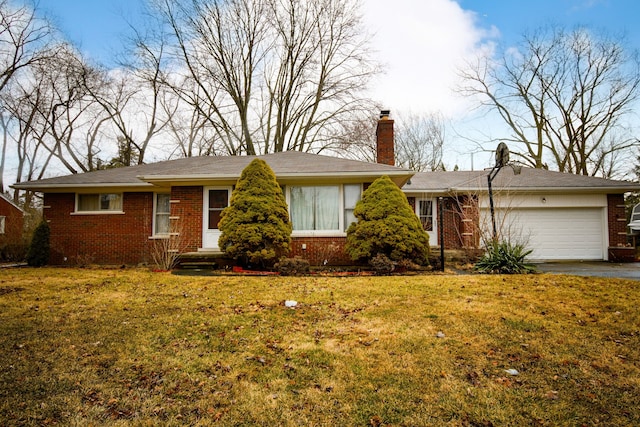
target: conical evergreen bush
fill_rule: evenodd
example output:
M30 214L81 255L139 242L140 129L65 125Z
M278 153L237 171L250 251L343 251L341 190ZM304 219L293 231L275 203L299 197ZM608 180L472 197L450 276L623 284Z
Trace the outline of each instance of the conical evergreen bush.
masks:
M34 231L33 237L26 256L26 260L29 266L39 267L48 264L50 253L50 227L46 221L42 221L36 228Z
M420 265L427 265L429 254L429 236L423 229L420 221L409 204L405 195L395 183L387 176L383 176L372 183L370 187L363 193L362 198L357 204L354 211L357 221L351 224L347 231L347 239L345 249L348 255L355 261L367 262L381 254L395 262L408 260Z
M255 159L244 169L232 194L229 206L223 211L219 225L221 236L219 240L219 247L232 257L247 265L268 268L278 261L280 257L285 256L289 254L292 228L289 217L288 208L282 189L276 181L275 174L265 161L260 159Z

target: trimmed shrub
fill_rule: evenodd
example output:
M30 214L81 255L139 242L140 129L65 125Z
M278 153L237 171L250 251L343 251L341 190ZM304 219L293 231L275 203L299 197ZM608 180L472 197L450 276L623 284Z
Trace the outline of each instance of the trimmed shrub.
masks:
M0 248L0 261L15 262L19 262L25 260L26 252L27 254L28 246L24 243L12 243Z
M33 237L26 256L26 260L29 266L37 267L46 265L48 263L50 254L50 227L46 221L42 221L36 228L34 231Z
M370 260L369 263L376 273L378 275L387 275L394 271L396 267L396 263L383 254L378 254Z
M289 254L292 228L289 218L288 207L283 193L272 170L264 160L255 159L244 169L232 194L229 206L223 210L219 224L221 235L219 239L219 246L225 253L246 266L253 265L263 268L269 268L280 258Z
M409 204L405 195L395 183L388 176L383 176L372 183L364 193L354 209L357 222L351 224L348 229L345 250L354 261L367 262L380 253L394 262L409 260L420 265L428 265L429 249L429 236L423 229L420 221Z
M283 276L294 276L308 274L310 270L310 265L309 261L297 256L293 258L281 258L278 263L275 264L274 268Z
M532 251L526 249L524 245L520 244L514 244L504 241L489 241L487 245L486 252L478 262L474 266L475 270L482 273L495 274L523 274L535 272L536 269L534 265L526 262L525 259Z

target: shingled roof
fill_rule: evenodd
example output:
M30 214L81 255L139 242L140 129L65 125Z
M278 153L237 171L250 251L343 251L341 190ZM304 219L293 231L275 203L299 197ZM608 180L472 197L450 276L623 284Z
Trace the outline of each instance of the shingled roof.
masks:
M516 175L510 167L506 167L499 171L493 180L491 185L495 189L506 188L523 192L550 191L593 192L617 192L640 191L640 184L628 181L611 180L602 178L523 167L520 174ZM477 171L441 171L416 173L403 188L406 193L422 192L448 194L458 192L475 192L488 191L487 178L490 170L481 170Z
M298 179L303 178L320 179L324 178L375 177L389 175L401 186L415 173L410 170L382 164L358 161L301 152L290 151L258 156L208 156L184 158L148 164L76 174L14 184L14 188L36 191L48 191L54 189L92 187L150 187L154 184L200 182L204 181L237 180L245 167L255 158L260 158L266 161L279 179Z

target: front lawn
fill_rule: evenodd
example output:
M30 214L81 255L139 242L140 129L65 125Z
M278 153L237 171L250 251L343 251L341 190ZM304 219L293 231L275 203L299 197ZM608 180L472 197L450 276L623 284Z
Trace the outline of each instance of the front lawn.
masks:
M502 276L468 275L433 275L402 277L186 277L140 270L0 269L0 425L158 425L371 426L640 425L638 395L640 388L640 282L550 275ZM297 301L292 309L284 301Z

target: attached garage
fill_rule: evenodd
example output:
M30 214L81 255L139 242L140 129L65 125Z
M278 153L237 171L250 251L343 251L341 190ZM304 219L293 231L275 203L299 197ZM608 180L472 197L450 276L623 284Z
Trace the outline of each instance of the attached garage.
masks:
M533 251L529 257L532 260L601 260L606 259L606 244L604 240L606 233L605 209L601 208L522 208L509 211L508 216L510 220L509 229L518 234L519 238ZM504 213L499 210L496 215L503 218ZM487 211L483 210L484 215L489 215Z
M640 191L640 185L636 183L528 168L523 168L517 176L511 168L505 167L495 178L492 185L497 231L500 239L505 238L525 245L533 251L528 258L533 261L574 260L634 260L636 250L628 244L624 197L625 192ZM448 249L467 249L482 248L484 239L491 238L492 229L487 181L489 170L477 171L442 171L417 173L403 189L410 201L416 202L421 199L432 199L438 202L434 209L434 223L439 224L442 203L444 247ZM437 236L439 245L442 237Z

